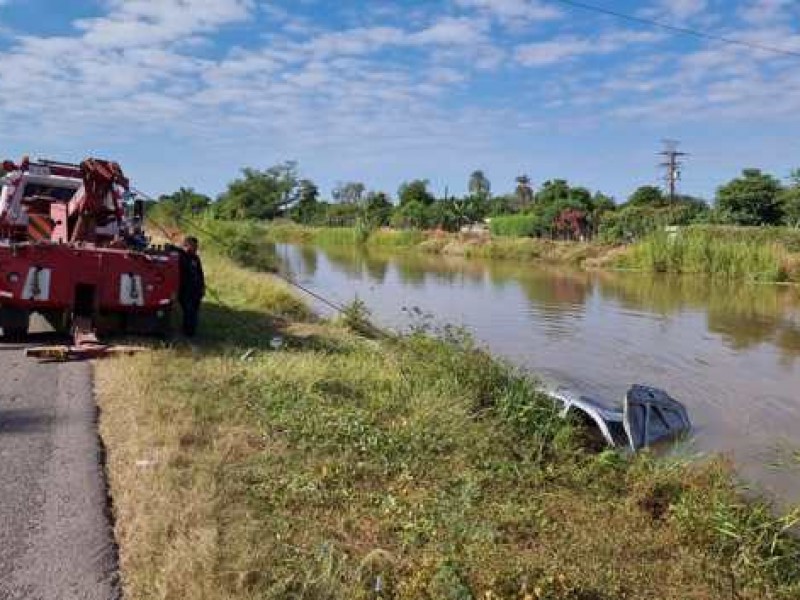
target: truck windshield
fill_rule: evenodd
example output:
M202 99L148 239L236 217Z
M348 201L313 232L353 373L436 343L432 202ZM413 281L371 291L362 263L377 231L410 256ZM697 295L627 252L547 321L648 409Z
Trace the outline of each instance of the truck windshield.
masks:
M23 198L40 197L51 198L60 201L69 201L74 195L76 190L71 188L54 186L35 183L28 183L25 187Z

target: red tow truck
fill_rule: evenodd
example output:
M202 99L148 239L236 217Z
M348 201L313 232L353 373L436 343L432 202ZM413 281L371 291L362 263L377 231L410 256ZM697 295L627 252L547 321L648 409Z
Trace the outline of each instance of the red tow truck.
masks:
M140 333L164 333L169 329L170 315L179 288L179 258L177 253L150 244L144 233L144 202L137 198L119 165L114 162L91 158L75 164L46 160L31 161L26 157L18 163L3 161L0 182L0 326L6 339L20 341L27 337L31 313L40 313L57 331L72 332L75 348L101 347L95 336L96 331L126 331Z

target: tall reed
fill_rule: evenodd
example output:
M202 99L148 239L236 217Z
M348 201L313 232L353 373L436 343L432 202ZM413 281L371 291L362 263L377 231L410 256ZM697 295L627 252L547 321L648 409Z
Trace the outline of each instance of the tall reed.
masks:
M743 236L719 235L712 229L690 228L672 233L661 231L652 234L632 247L630 251L621 257L618 264L622 266L658 272L703 274L731 279L746 279L755 281L776 282L787 280L787 251L781 244Z

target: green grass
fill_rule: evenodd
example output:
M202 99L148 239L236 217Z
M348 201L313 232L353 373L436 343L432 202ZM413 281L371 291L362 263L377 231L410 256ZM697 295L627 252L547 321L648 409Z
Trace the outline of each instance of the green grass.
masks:
M565 242L518 236L527 226L526 216L497 219L492 231L497 235L448 234L410 230L306 227L287 222L262 224L216 222L210 219L202 220L203 226L233 240L234 252L244 256L256 255L262 258L261 269L274 268L274 252L267 242L277 242L349 247L358 246L489 259L548 262L556 264L587 265L593 268L607 267L680 274L701 274L719 278L765 282L800 282L800 231L786 228L756 228L705 226L683 227L677 235L657 232L630 246L597 243Z
M362 245L377 249L417 251L429 254L445 254L477 258L518 260L522 261L537 260L578 264L607 250L608 246L584 243L562 242L524 237L494 237L471 234L448 234L410 230L377 229L362 237ZM359 236L355 228L319 228L305 227L292 224L266 225L266 237L274 241L287 243L316 244L324 246L354 246Z
M746 227L724 226L703 226L697 225L691 227L692 230L712 235L719 240L739 242L753 242L767 245L772 244L778 244L784 247L789 253L800 253L800 229L785 227Z
M765 504L743 501L727 467L718 461L691 463L586 451L584 432L577 425L562 421L531 378L488 355L457 330L445 329L438 339L421 334L372 340L350 332L366 318L362 307L354 307L340 324L317 323L280 283L206 252L207 275L219 294L206 305L198 348L179 346L97 365L97 382L126 598L295 598L320 599L457 598L628 599L797 598L800 593L800 544L787 533L799 513L776 519Z
M424 232L416 230L400 230L378 229L373 232L369 237L367 243L374 246L390 248L407 248L415 246L423 242L427 237Z
M529 215L513 215L509 216L501 216L492 218L490 226L492 234L499 236L516 237L530 237L534 235L536 230L537 218Z
M370 230L359 227L309 227L288 223L277 223L264 226L268 237L274 241L286 243L312 243L322 245L349 245L364 244L370 246L393 248L408 248L418 245L426 239L425 233L417 230L398 230L380 229Z
M743 279L766 282L784 282L788 277L787 259L788 255L784 247L777 243L755 240L746 236L739 238L728 235L720 235L714 230L688 228L673 235L663 232L657 232L631 247L629 251L618 259L618 266L657 272L691 274L700 274L729 279Z

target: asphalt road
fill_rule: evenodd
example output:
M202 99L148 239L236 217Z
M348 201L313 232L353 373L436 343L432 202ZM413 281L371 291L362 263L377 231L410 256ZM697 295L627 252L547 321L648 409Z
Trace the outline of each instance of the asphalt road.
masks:
M107 507L107 497L102 468L102 452L96 426L97 413L92 392L91 367L88 363L41 364L24 356L23 346L0 344L0 600L34 599L39 600L104 600L120 598L116 552ZM37 334L43 342L48 334Z

